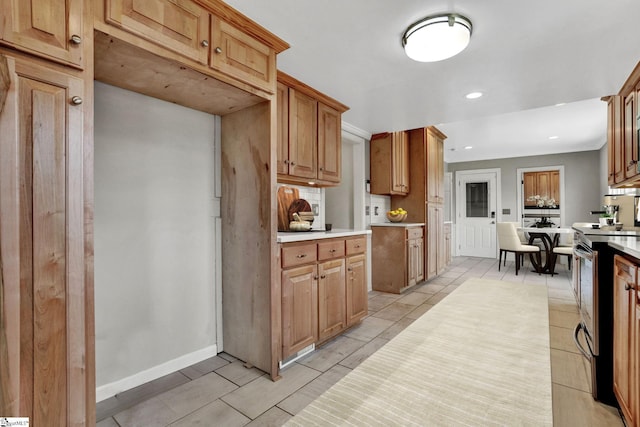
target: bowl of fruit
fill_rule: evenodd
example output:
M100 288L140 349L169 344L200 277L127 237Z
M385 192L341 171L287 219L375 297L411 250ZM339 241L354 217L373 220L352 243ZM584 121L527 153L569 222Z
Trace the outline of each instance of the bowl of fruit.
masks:
M401 222L405 220L407 216L407 211L402 208L397 208L392 210L391 210L386 213L387 218L390 222L397 223Z

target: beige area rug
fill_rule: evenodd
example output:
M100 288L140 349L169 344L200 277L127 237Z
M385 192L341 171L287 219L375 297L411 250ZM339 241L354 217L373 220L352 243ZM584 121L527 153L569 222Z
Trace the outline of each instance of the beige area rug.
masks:
M468 280L289 421L286 426L552 426L552 405L547 291L545 285L530 285L472 278Z

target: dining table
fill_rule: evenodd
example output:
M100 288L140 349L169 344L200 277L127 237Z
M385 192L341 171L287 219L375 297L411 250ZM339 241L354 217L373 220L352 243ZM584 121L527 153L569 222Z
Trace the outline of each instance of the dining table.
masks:
M535 269L543 273L551 273L551 261L553 258L553 249L559 245L560 241L560 236L563 234L572 234L576 231L570 227L517 227L518 231L522 231L529 235L528 241L529 245L537 245L536 241L541 241L544 247L544 265L539 266L534 256L530 255L530 260Z

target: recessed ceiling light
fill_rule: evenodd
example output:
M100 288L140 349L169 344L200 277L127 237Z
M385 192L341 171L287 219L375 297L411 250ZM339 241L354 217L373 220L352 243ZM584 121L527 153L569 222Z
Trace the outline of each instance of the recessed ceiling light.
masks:
M472 93L468 93L466 96L467 99L475 99L479 98L484 95L483 94L482 92L470 92Z
M557 107L559 107L564 105L567 103L558 103L554 105Z
M554 140L559 138L559 136L553 135L555 136L551 136L550 135L549 140Z
M467 150L474 148L471 146L465 146L464 149Z

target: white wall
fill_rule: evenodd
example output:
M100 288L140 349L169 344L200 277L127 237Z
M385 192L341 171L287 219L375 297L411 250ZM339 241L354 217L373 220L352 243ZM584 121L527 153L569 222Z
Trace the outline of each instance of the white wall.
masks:
M97 401L216 354L216 293L215 217L219 217L219 200L214 198L215 168L214 138L216 118L211 115L96 82L95 92L95 287Z

